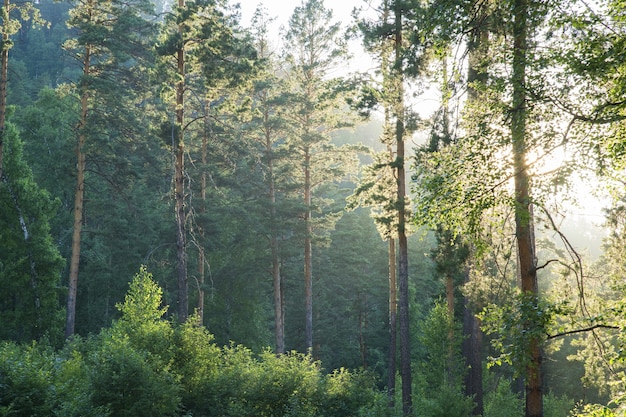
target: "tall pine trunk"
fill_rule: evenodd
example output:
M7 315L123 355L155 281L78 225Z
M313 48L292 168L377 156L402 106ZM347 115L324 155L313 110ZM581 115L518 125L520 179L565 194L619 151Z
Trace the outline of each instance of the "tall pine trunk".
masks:
M276 205L276 184L274 174L274 159L272 147L272 141L270 125L270 115L268 110L264 110L265 142L265 152L267 157L269 185L270 223L270 248L272 260L273 295L275 328L275 350L276 354L285 354L284 328L283 291L281 272L281 265L279 251Z
M177 52L177 70L178 80L176 84L176 130L177 138L175 150L175 165L174 169L175 173L174 187L176 230L177 258L178 300L178 318L179 322L185 322L188 316L188 287L186 246L187 246L184 177L184 155L185 151L184 140L184 106L185 76L185 49L182 43ZM178 5L181 9L185 7L185 0L178 0ZM179 32L183 30L181 25Z
M536 307L538 300L538 291L532 216L528 168L526 160L527 138L526 117L527 119L526 96L526 82L528 35L528 24L529 4L528 0L515 0L513 8L513 40L514 44L513 55L512 80L513 95L512 99L511 132L513 148L513 159L515 178L515 219L521 289L524 295L530 297ZM537 337L532 337L528 346L530 357L530 361L526 370L525 390L526 396L526 417L543 417L542 360L541 343ZM523 323L527 330L532 331L530 323Z
M396 97L395 109L396 121L396 150L397 200L398 228L398 274L399 308L400 346L400 371L402 382L402 395L403 415L409 417L412 413L412 386L410 340L409 305L408 270L408 247L406 231L406 190L405 149L404 136L405 132L404 119L404 90L403 86L404 80L402 65L402 9L396 5L395 12L395 57Z
M82 84L80 121L78 127L78 138L76 150L77 162L77 173L74 208L74 217L72 241L72 246L68 287L65 336L68 338L74 334L75 330L77 289L79 272L83 218L84 200L84 189L86 162L85 158L84 147L86 140L86 129L88 113L89 99L89 95L86 84L86 79L90 76L91 66L91 48L87 45L83 61L83 76L85 79ZM93 6L88 8L90 14L93 10Z
M204 289L205 281L205 271L206 257L204 245L205 239L205 231L203 225L199 226L198 259L198 300L197 311L199 323L202 325L204 324L204 313L205 293ZM202 138L201 161L202 165L201 182L201 190L200 195L201 201L200 216L203 217L206 212L207 188L207 177L208 157L207 153L208 143L208 136L211 129L208 115L205 119L205 128ZM210 107L208 98L207 100L207 109Z
M311 151L309 146L306 146L304 150L304 202L305 206L304 221L305 226L304 247L304 267L305 289L305 340L307 352L312 353L313 343L313 303L312 274L312 235L311 212Z
M396 265L397 261L396 254L396 245L395 238L390 237L388 243L389 271L389 352L388 375L388 386L387 390L388 400L388 404L390 408L395 408L396 371L397 331L397 272Z

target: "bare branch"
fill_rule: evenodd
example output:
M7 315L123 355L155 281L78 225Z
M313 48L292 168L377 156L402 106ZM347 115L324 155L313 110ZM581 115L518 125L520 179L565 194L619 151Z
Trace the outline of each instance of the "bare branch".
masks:
M577 329L563 332L552 335L548 335L547 338L549 340L561 337L582 333L593 331L597 329L604 329L619 330L619 326L614 326L601 324L597 324L586 328Z

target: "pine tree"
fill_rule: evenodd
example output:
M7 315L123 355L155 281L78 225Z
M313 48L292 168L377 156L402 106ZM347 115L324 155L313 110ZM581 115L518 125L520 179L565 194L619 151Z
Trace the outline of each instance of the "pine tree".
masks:
M185 155L190 150L189 137L194 121L199 120L208 120L215 116L207 111L213 101L221 101L229 94L223 90L234 87L253 71L256 55L247 38L240 34L236 18L227 13L225 1L202 0L186 2L179 0L177 7L168 16L162 28L160 39L156 47L160 59L157 78L163 87L161 93L167 106L166 113L171 113L173 117L166 117L162 124L163 137L172 149L174 160L174 188L173 192L176 230L177 262L176 271L178 294L177 309L178 319L183 323L189 315L188 262L187 250L189 229L187 222L189 217L188 186L185 181L189 174L185 166ZM203 97L204 109L195 109L203 115L197 118L188 116L191 105L186 100L191 92L196 97Z
M339 37L340 24L332 22L332 12L324 7L322 0L307 0L295 9L289 21L289 27L285 36L288 84L291 90L292 122L295 129L289 143L294 151L294 156L299 162L301 171L293 176L301 182L301 191L305 209L303 214L304 240L305 325L305 345L307 350L313 350L313 242L316 228L326 223L325 227L331 226L334 217L324 216L317 219L313 216L316 205L313 194L316 188L340 178L353 161L350 154L338 151L330 142L329 132L339 126L345 113L341 111L341 91L336 80L328 79L329 71L346 57L345 45Z
M146 52L146 35L150 33L151 25L143 17L151 12L152 6L149 1L139 0L131 2L83 0L78 2L70 12L69 25L78 30L78 36L66 42L65 47L80 63L82 70L82 75L75 87L80 101L80 113L77 127L76 164L77 170L74 209L74 217L67 304L66 337L70 337L75 331L76 300L80 262L81 242L84 212L86 173L86 158L87 146L97 146L98 140L107 135L108 124L116 123L132 125L127 111L124 107L133 91L128 85L133 79L133 69L129 64L140 60ZM92 144L87 141L97 142Z

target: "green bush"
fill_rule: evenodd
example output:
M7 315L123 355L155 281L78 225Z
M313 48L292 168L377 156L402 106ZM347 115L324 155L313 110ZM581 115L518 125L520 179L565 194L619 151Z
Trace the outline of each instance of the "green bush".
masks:
M379 416L384 416L388 414L387 398L385 393L378 390L375 385L375 379L371 374L364 372L350 372L344 369L339 369L326 376L324 379L323 399L320 405L320 416L334 417Z
M342 369L325 376L320 364L307 355L295 353L276 355L269 350L256 354L244 346L233 345L221 348L215 345L213 336L193 318L178 327L165 320L160 290L143 267L131 285L124 303L119 306L123 316L110 328L87 338L73 337L59 353L41 344L26 346L9 343L0 344L0 416L125 417L165 417L169 416L222 417L379 417L389 415L386 404L386 396L376 388L374 378L366 372L352 372Z
M524 400L512 391L510 381L502 379L498 381L495 390L486 394L484 400L484 417L522 417L524 414Z
M37 344L26 346L20 345L10 342L0 343L0 416L48 417L53 415L54 394L51 383L54 370L51 349Z
M132 347L128 339L122 338L109 338L105 336L99 349L89 353L87 360L89 379L90 402L94 409L105 409L109 415L117 417L141 417L172 416L176 415L180 405L179 386L175 375L170 372L167 366L147 352L139 351Z
M548 393L544 398L544 417L566 417L570 416L571 409L574 409L575 404L573 400L564 395L557 397L551 393Z

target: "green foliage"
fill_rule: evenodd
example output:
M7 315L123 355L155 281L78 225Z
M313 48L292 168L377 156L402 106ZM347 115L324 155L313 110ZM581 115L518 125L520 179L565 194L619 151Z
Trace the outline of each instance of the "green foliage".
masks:
M173 334L172 325L163 319L168 307L162 307L162 290L153 280L152 275L147 270L146 266L141 266L140 270L135 276L125 297L124 303L118 304L117 307L123 315L113 326L111 330L114 338L127 339L132 346L144 351L166 356Z
M26 341L39 339L46 335L54 342L58 342L61 334L63 312L59 304L60 289L60 275L63 265L63 261L52 239L49 223L56 213L56 202L52 200L49 194L35 183L32 172L23 158L22 143L13 124L7 124L4 136L4 165L3 176L0 180L0 239L2 246L0 253L0 283L3 289L0 295L0 312L3 324L0 328L0 340L7 339Z
M416 407L420 415L425 415L434 417L457 416L462 417L472 415L474 404L473 399L464 395L462 386L465 370L463 359L459 354L462 339L460 326L455 321L453 316L448 311L447 305L441 301L437 301L427 316L420 322L418 334L418 349L419 360L415 366L417 375L416 379L417 391Z
M50 349L36 344L24 346L9 342L0 342L0 416L23 416L42 417L52 415L52 407L55 392L51 383L54 372L54 357Z
M118 304L117 307L123 315L120 321L124 327L128 326L129 333L132 333L142 326L154 324L160 322L168 307L162 307L162 289L153 281L152 276L147 270L146 266L141 266L139 273L136 274L125 297L124 304Z
M618 415L610 408L602 405L594 404L585 404L577 406L575 410L571 414L572 417L617 417Z
M523 375L527 366L531 363L531 353L529 347L533 340L545 341L551 330L556 325L558 316L568 312L566 304L555 304L530 293L519 293L512 302L500 306L493 304L488 305L479 316L482 322L485 333L494 336L491 343L500 356L489 358L489 366L506 364L513 365L518 375Z
M545 417L567 417L571 415L570 413L574 408L574 400L571 399L564 395L560 396L556 396L550 392L544 397L544 413Z
M511 383L507 380L499 380L494 391L489 392L485 397L485 410L484 417L522 417L524 414L524 403L522 398L511 390Z
M415 402L415 406L418 411L419 415L434 417L447 417L451 416L458 417L469 417L473 415L474 401L469 397L463 394L458 386L454 387L447 385L442 385L439 389L426 396L419 394Z
M148 352L137 349L133 346L128 338L107 337L107 333L103 333L103 338L98 347L94 351L90 351L86 359L89 370L89 384L90 402L94 408L106 410L107 415L124 417L137 416L175 416L178 410L180 401L177 377L159 360L155 360Z

